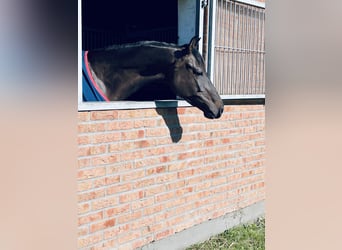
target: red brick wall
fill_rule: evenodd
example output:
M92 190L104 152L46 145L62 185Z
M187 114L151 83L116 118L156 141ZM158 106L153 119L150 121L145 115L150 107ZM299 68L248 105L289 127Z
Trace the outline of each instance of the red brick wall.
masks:
M219 120L209 120L203 117L202 112L195 108L122 110L79 112L78 137L79 150L78 167L78 226L79 232L78 245L80 249L133 249L166 237L195 225L240 209L265 199L264 179L265 175L265 109L263 105L226 105L224 115Z

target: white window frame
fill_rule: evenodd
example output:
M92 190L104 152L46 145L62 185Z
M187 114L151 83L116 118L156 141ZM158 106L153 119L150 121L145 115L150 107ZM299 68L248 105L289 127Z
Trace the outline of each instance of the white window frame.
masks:
M159 108L176 107L187 107L191 106L189 103L183 100L177 100L143 101L132 101L90 102L84 102L82 95L82 15L81 0L78 0L78 111L112 110L129 109ZM190 37L183 37L180 39L185 39L189 40L189 38L196 34L203 36L203 9L201 8L202 0L197 0L196 4L197 10L196 17L200 20L196 20L194 25L196 25L196 21L198 21L198 26L194 34L186 34ZM240 95L221 95L222 100L232 100L255 99L264 98L264 95L256 95L252 96ZM211 35L209 38L210 41L208 51L211 50L210 53L211 57L207 56L209 62L214 60L214 49L215 25L211 25L211 20L209 24L212 28ZM265 8L265 3L251 0L235 1ZM208 0L210 8L215 8L216 2L218 0ZM213 65L210 65L210 69L211 80L213 80ZM210 15L213 21L215 18L215 10ZM202 41L200 41L199 46L200 52L202 49ZM191 1L193 0L186 0Z

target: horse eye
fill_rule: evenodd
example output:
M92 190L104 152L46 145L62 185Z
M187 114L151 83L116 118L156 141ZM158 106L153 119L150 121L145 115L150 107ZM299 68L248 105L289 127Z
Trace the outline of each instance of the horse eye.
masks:
M192 70L192 72L196 75L201 75L203 74L202 69L191 64L188 64L186 65L188 69Z
M200 70L202 69L194 68L193 69L194 74L198 75L202 75L204 73Z

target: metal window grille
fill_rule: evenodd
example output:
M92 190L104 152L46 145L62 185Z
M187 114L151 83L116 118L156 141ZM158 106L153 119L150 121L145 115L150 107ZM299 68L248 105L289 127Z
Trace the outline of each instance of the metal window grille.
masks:
M264 33L265 9L263 8L245 4L229 0L217 0L215 18L214 62L214 84L221 95L265 95L265 46Z

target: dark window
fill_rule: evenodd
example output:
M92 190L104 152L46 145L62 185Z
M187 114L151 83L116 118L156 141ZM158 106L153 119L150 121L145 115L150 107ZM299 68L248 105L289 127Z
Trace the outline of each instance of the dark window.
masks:
M82 0L82 50L89 50L104 47L115 44L127 43L145 40L152 40L173 43L177 43L178 37L177 27L178 25L178 16L177 1L173 0L166 1L156 0L134 0L124 1L102 0Z
M158 0L134 0L124 1L102 0L82 0L82 50L90 50L107 47L114 44L119 44L128 43L146 40L151 40L172 43L177 43L178 37L178 12L177 1L173 0L164 1ZM148 85L131 96L128 100L141 101L168 99L175 99L176 97L167 85L154 84L156 85Z

